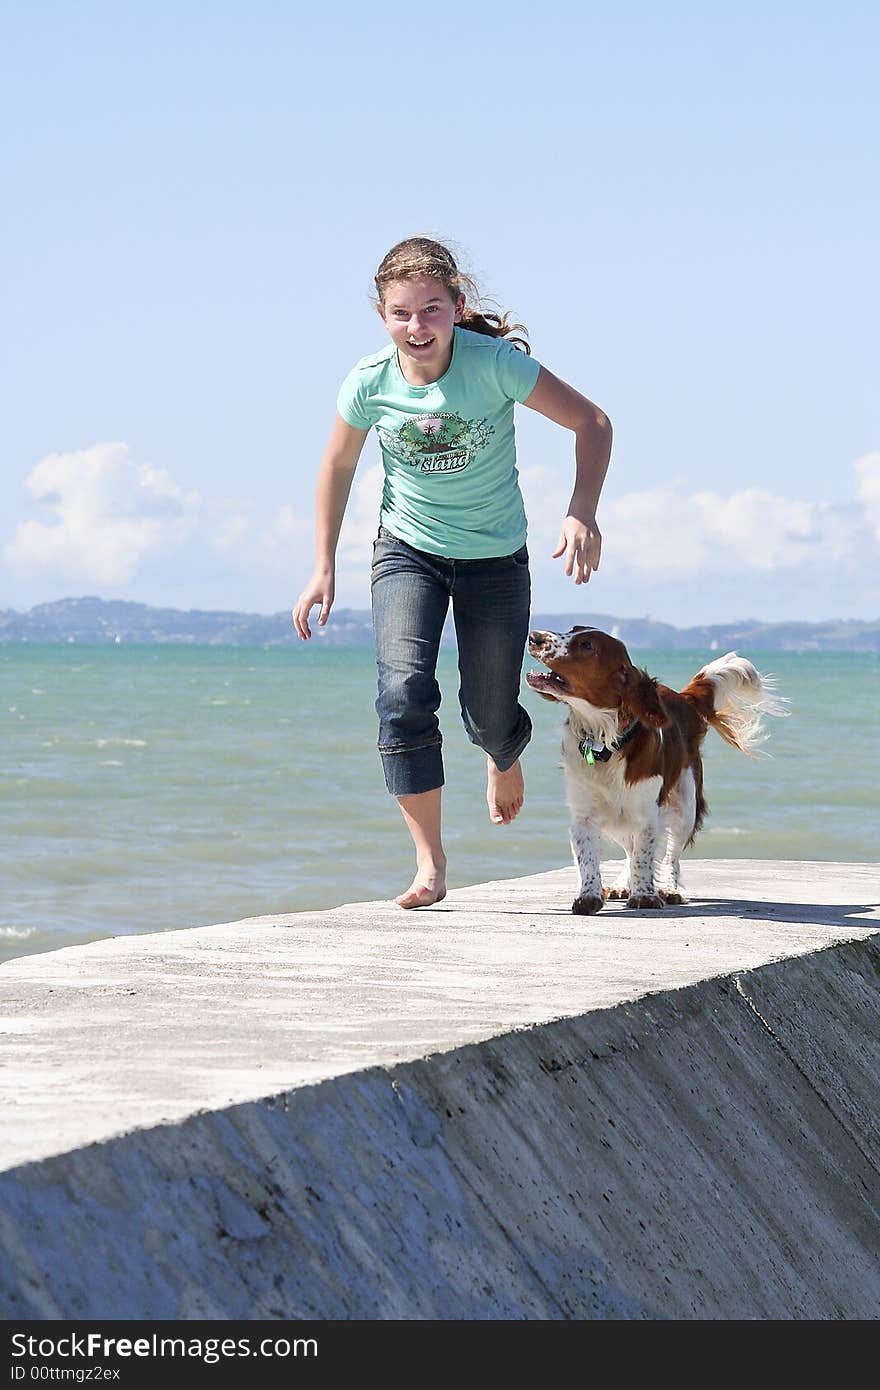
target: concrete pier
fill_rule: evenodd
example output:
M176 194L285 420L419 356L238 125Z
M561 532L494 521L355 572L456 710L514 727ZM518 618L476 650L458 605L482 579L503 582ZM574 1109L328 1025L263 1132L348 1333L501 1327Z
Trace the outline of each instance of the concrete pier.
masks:
M100 942L13 961L0 968L4 1065L0 1077L0 1310L5 1318L872 1318L880 1316L880 872L865 864L693 860L686 866L687 906L633 914L616 902L592 919L569 914L576 879L572 868L454 891L438 906L412 914L380 902Z

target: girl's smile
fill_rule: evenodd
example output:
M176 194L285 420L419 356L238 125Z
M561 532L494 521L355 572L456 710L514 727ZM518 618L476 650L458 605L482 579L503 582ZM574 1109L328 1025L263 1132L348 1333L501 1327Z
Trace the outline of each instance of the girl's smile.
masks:
M463 294L454 302L445 287L435 276L424 274L402 281L393 281L387 287L378 311L398 351L398 360L403 375L411 384L422 385L435 381L445 373L451 361L454 325L460 320L464 304Z

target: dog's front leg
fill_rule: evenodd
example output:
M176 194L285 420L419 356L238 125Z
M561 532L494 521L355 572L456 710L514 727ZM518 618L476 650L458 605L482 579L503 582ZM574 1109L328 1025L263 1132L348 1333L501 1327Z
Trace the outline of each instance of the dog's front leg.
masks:
M656 816L651 821L639 829L634 838L631 861L630 895L625 906L630 909L655 909L664 907L663 901L654 887L654 862L657 832Z
M580 818L573 821L570 827L570 837L574 861L580 876L579 894L572 904L572 912L581 915L589 915L597 912L604 906L600 870L599 836L588 819Z

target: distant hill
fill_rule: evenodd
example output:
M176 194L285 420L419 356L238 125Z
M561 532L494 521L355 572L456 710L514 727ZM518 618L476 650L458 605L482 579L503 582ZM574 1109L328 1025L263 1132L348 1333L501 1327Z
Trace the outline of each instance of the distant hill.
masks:
M264 646L299 646L288 612L265 615L225 611L179 610L95 597L67 598L37 606L26 612L0 611L0 642L48 642ZM822 623L795 622L767 623L754 620L681 629L646 618L621 618L606 614L532 614L532 625L562 632L576 624L593 626L613 633L635 649L727 650L738 647L750 651L760 650L880 652L880 621L835 620ZM371 614L364 610L334 609L326 629L311 625L318 640L329 645L372 645ZM449 626L443 639L450 644L455 640Z

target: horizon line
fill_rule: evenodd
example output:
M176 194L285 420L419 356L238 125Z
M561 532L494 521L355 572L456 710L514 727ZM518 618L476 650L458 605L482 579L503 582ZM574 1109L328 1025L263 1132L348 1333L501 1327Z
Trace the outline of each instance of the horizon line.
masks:
M184 614L222 615L266 619L272 619L289 615L289 609L278 609L267 613L248 609L180 607L126 598L107 599L95 594L69 595L32 604L28 609L0 608L0 615L9 614L24 617L37 610L67 603L95 602L108 605L121 603L143 608ZM793 618L767 619L751 616L728 619L716 619L683 625L647 614L622 617L612 612L601 615L617 622L641 622L672 628L679 631L704 628L749 625L768 627L797 624L818 627L832 623L869 625L880 623L880 615L871 618L837 617L821 619ZM576 614L574 610L562 608L555 609L536 607L531 612L539 615L575 617L587 617L587 613ZM335 614L355 614L371 620L371 609L334 606Z

